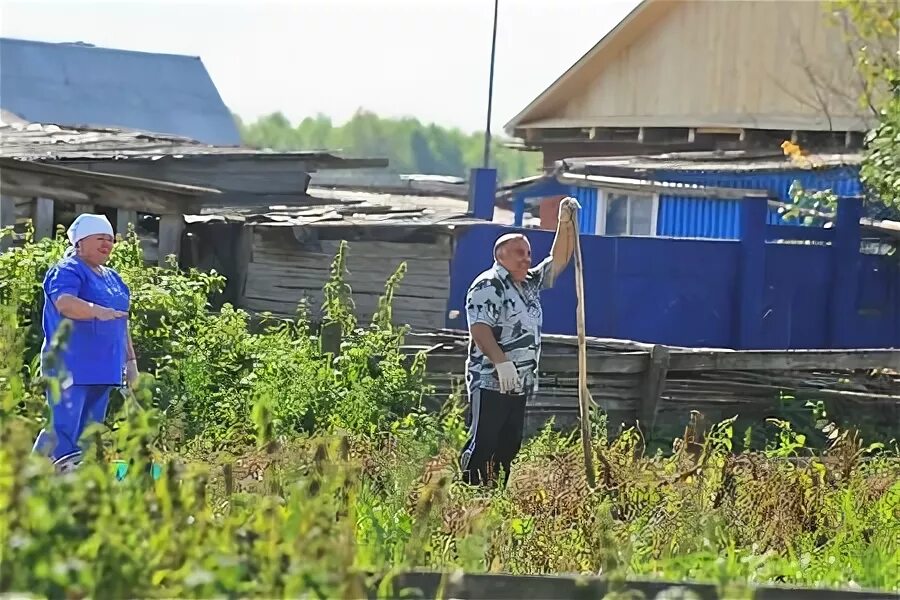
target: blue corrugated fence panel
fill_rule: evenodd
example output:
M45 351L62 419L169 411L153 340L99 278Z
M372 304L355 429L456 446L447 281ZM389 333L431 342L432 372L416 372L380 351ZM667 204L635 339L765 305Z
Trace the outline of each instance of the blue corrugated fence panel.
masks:
M829 169L812 170L768 171L747 173L715 171L678 171L660 170L651 174L654 179L683 183L691 183L718 187L768 190L775 198L785 202L791 201L789 191L793 181L798 181L803 188L810 191L830 189L840 196L857 196L863 193L857 167L841 167ZM675 197L663 195L660 199L657 227L657 234L662 236L737 239L739 235L739 202L733 200ZM800 224L796 218L783 219L776 207L771 207L767 214L767 224Z
M582 234L593 234L602 233L596 231L598 204L598 196L596 188L587 188L572 186L570 189L570 195L578 200L582 208L579 212L579 232Z
M725 239L738 239L739 205L738 201L661 195L659 202L659 211L657 221L657 234L661 236Z
M790 201L789 190L793 182L797 181L806 189L812 191L830 189L840 196L857 196L862 194L862 185L860 181L858 168L847 166L824 169L799 169L783 171L732 172L716 171L692 171L662 170L654 172L653 177L666 181L685 183L693 183L717 187L756 189L763 189L769 191L778 199L785 202Z

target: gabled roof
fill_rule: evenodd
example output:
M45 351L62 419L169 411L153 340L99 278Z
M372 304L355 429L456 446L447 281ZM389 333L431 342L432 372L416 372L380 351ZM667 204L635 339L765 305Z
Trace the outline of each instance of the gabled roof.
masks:
M610 58L623 47L632 41L649 25L671 9L675 3L670 1L642 0L635 8L574 64L503 127L509 135L514 135L513 130L529 115L570 91L573 77L587 63Z
M117 50L78 43L51 43L0 37L0 108L30 122L53 123L75 126L100 126L124 128L188 137L208 144L240 145L240 137L235 123L199 57Z
M634 142L650 144L668 130L680 141L680 129L698 129L684 136L691 143L695 135L742 134L744 130L824 132L864 132L872 123L874 115L858 106L862 89L839 24L827 20L828 0L642 0L622 21L505 126L512 137L551 139L578 139L622 141L622 134L645 128ZM552 130L559 132L545 137L539 132Z

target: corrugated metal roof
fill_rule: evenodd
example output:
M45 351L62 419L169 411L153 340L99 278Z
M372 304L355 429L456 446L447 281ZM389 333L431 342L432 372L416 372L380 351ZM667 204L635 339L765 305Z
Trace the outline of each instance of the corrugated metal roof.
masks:
M96 47L87 44L51 43L0 37L0 106L32 122L50 122L78 126L112 126L179 135L218 145L240 145L240 136L233 118L199 57L129 51Z
M185 215L187 223L213 223L218 222L241 223L264 226L437 226L487 223L469 216L467 200L451 197L411 195L319 188L310 188L306 197L308 204L304 206L298 202L293 206L277 205L204 208L197 215ZM496 209L493 223L512 224L515 218L512 211Z
M340 166L344 168L387 167L387 159L351 159L339 157L329 152L314 151L278 152L241 147L208 145L189 138L169 135L160 135L139 131L112 128L84 127L64 127L54 124L28 123L5 123L0 126L0 156L36 160L145 159L181 158L213 155L221 157L250 157L267 160L302 160L317 166Z

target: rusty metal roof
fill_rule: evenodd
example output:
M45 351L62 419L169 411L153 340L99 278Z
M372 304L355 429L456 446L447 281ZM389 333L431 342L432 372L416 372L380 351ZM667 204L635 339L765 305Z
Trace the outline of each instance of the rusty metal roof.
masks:
M201 143L189 138L124 129L93 127L64 127L53 124L25 123L10 119L0 124L0 156L28 160L54 161L144 159L154 160L205 157L250 157L263 160L293 160L306 162L313 166L351 168L386 167L388 163L385 158L355 159L340 157L330 152L311 151L280 152L233 146L215 146Z

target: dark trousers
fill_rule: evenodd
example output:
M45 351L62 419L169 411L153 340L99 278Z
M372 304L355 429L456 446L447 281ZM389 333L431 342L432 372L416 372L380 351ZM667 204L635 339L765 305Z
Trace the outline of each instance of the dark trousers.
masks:
M481 389L476 389L469 394L469 434L460 459L460 463L464 482L473 485L495 484L502 470L504 487L508 480L511 463L521 448L525 418L526 395L502 394L498 391Z

